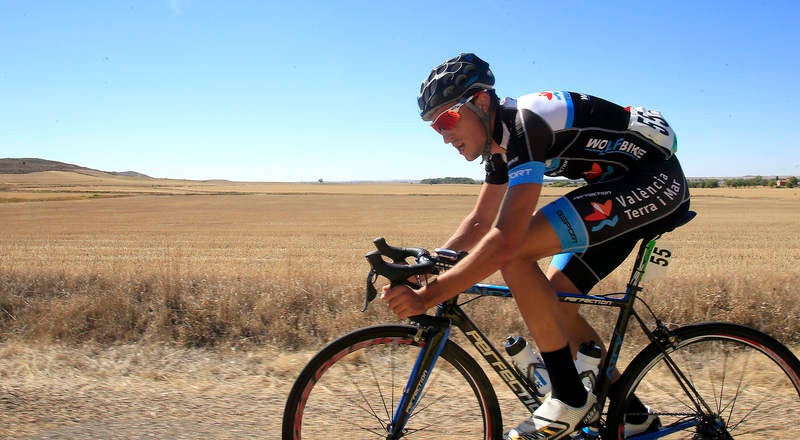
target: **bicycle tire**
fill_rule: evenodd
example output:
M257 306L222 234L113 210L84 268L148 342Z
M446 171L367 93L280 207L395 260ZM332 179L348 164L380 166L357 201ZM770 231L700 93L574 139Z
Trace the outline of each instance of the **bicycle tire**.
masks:
M678 328L674 333L676 340L666 351L710 409L698 410L667 365L666 357L655 342L651 343L633 359L621 377L616 395L611 395L606 429L603 434L604 439L624 439L624 422L626 415L633 415L627 411L628 399L633 393L659 417L663 427L657 433L645 438L737 439L764 438L800 438L800 426L796 419L800 411L800 362L790 350L770 336L749 327L728 323L705 323Z
M387 438L387 428L419 351L420 341L415 341L416 327L400 325L381 325L357 330L333 341L312 358L300 373L289 394L283 416L282 439L289 440L333 438L362 439ZM412 439L471 438L490 440L502 438L502 420L496 394L485 373L470 355L452 341L447 342L432 372L417 406L401 436Z

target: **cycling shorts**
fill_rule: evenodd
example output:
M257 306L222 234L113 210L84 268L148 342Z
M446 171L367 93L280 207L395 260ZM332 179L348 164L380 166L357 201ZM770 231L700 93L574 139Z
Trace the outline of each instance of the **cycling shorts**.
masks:
M641 166L614 180L590 184L579 188L544 206L541 210L557 233L562 246L561 253L553 257L550 265L562 271L582 293L588 293L594 285L609 274L625 260L640 239L649 238L674 228L681 222L689 208L689 195L688 186L677 158L673 156L665 161L659 161Z

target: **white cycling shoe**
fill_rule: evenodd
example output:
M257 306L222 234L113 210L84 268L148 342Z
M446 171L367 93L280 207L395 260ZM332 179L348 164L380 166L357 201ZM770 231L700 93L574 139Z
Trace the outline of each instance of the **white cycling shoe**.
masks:
M597 401L596 396L590 392L584 405L578 408L572 407L552 397L548 397L538 409L534 411L531 417L504 435L504 440L555 440L564 438L578 429L581 425L591 424L599 418L599 412L596 405Z

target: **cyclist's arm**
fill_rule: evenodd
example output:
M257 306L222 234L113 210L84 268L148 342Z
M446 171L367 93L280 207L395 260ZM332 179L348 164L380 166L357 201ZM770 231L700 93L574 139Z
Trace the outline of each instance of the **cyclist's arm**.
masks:
M518 184L508 189L496 224L460 263L418 291L426 309L450 298L479 282L498 270L514 257L524 242L532 216L535 210L541 191L542 185L537 183Z
M453 234L442 247L459 251L462 250L471 250L489 231L494 223L506 192L507 184L495 184L483 183L481 190L473 210L464 218Z

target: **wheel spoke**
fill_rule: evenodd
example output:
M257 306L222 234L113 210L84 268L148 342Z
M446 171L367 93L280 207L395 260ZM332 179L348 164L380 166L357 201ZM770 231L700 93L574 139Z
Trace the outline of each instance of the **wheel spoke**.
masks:
M386 438L389 434L398 399L407 383L420 349L414 338L416 328L403 326L387 326L365 329L341 338L315 356L301 374L291 392L284 415L284 439L298 438L295 433L300 432L305 439L328 438L364 438L365 434L379 438ZM448 341L428 379L417 406L407 422L397 434L405 438L423 439L462 438L492 439L501 432L498 404L490 383L478 364L464 351Z
M613 427L623 424L625 406L618 403L633 394L657 413L662 424L665 438L686 438L688 434L670 431L677 428L688 432L690 437L699 439L718 438L800 438L800 429L795 421L800 408L800 364L792 353L773 339L752 329L731 324L712 323L686 327L675 331L676 341L670 349L668 357L652 344L634 359L621 379L620 394L612 396L612 404L609 410L609 432L618 432ZM695 396L705 403L699 409L690 403Z

